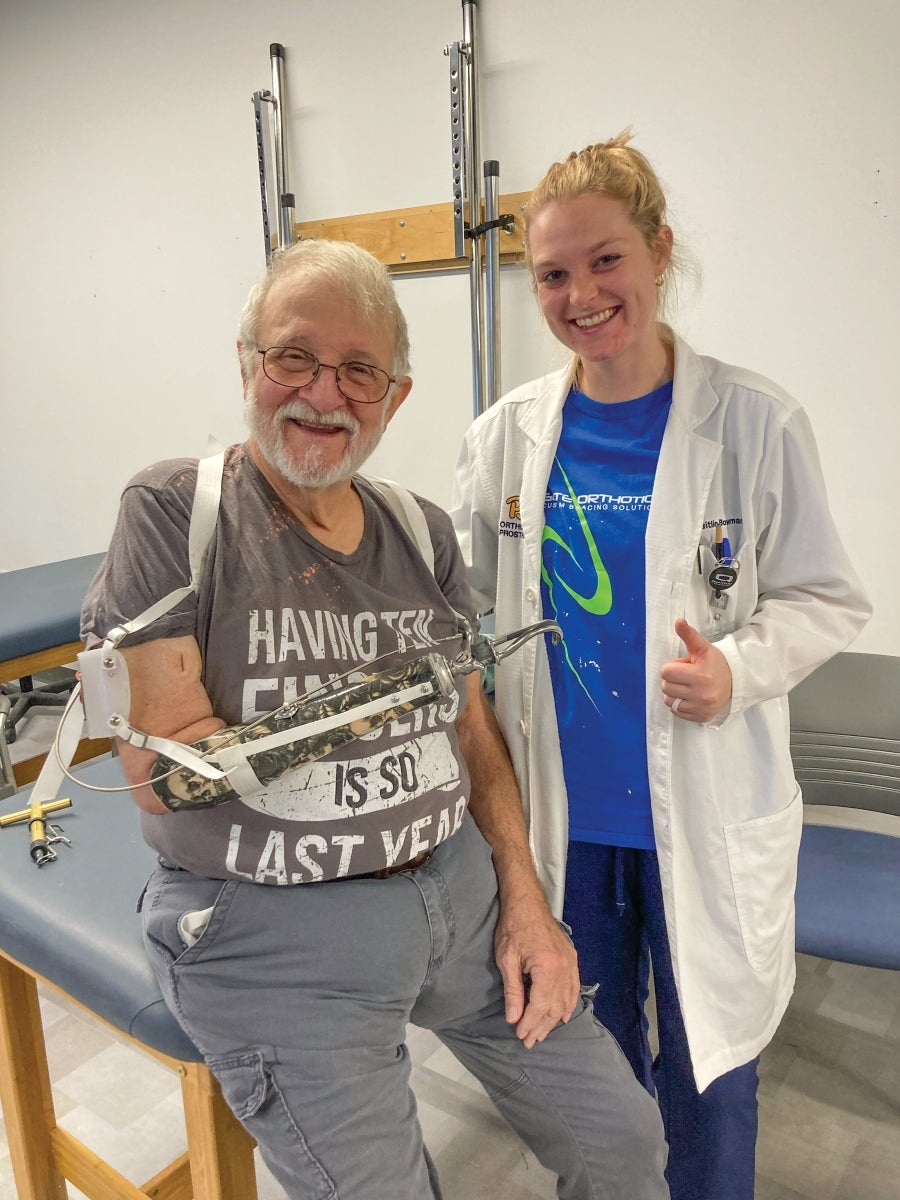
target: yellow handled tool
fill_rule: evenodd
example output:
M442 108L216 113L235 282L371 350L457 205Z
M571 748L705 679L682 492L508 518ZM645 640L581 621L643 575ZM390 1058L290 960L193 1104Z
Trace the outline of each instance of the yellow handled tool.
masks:
M43 804L39 801L32 802L28 808L0 817L0 827L9 826L27 821L31 835L30 852L32 858L39 868L57 858L53 845L58 842L69 843L59 826L47 823L45 819L48 814L71 807L72 803L70 799L63 799Z

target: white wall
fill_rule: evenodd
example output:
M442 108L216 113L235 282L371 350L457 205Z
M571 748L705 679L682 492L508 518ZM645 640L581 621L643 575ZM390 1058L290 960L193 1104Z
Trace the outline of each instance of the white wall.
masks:
M449 200L450 159L446 43L462 37L461 9L456 0L308 0L163 0L140 6L112 0L6 0L0 19L0 193L3 494L0 570L100 550L108 539L120 487L133 471L157 458L204 451L209 432L226 441L242 437L241 396L233 346L237 315L263 260L251 94L270 85L268 44L279 40L286 46L292 188L303 220ZM703 290L688 297L677 323L698 349L768 373L803 400L817 431L834 512L876 605L876 615L855 648L900 653L898 538L900 418L893 356L900 258L896 47L900 41L900 7L892 0L758 0L640 0L614 7L564 0L481 0L483 156L500 158L503 191L529 189L552 159L630 125L667 185L677 228L704 268ZM459 275L400 279L397 286L411 325L416 386L372 466L446 503L455 452L471 414L467 278ZM559 351L540 329L523 270L503 274L503 381L506 388L560 363Z

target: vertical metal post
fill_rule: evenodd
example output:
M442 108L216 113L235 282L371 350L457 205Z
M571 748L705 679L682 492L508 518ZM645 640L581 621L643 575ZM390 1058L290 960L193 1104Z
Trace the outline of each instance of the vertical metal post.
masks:
M278 208L279 246L291 246L293 239L294 195L288 191L287 174L287 155L284 116L284 47L278 43L274 43L269 45L272 74L272 92L274 107L275 154L276 193Z
M444 48L450 60L450 105L451 127L452 179L454 227L454 254L457 259L466 257L465 186L463 164L465 148L464 96L460 50L460 43L456 42Z
M8 716L11 710L11 702L8 696L0 692L0 800L13 795L17 789L17 785L6 738Z
M456 258L469 254L473 403L475 417L481 415L499 396L499 229L512 233L513 217L499 214L499 164L496 160L480 161L479 82L476 22L477 0L462 0L464 40L444 47L450 59L454 237ZM482 188L482 164L485 183Z
M293 241L294 208L295 198L287 189L287 156L284 114L284 47L276 42L269 45L272 74L272 90L262 90L253 94L254 114L266 262L271 260L273 249L291 245ZM263 108L270 105L269 112Z
M484 303L484 381L483 392L487 406L494 404L500 395L499 287L499 161L487 160L484 164L485 221Z
M272 103L273 99L270 91L257 91L253 95L254 114L263 227L265 256L268 263L271 259L272 251L272 244L270 214L271 200L269 192L269 181L271 173L268 113L264 112L263 105Z
M475 416L480 415L486 408L484 385L484 344L483 268L480 237L474 232L482 221L482 201L480 139L478 116L478 102L479 80L477 46L476 0L462 0L463 29L462 62L464 125L464 161L466 216L472 241L470 263L471 342L473 361L473 403Z

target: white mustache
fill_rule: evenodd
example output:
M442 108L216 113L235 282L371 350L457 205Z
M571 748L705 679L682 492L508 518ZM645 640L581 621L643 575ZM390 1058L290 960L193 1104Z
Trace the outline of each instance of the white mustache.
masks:
M334 427L346 429L353 437L359 432L360 426L359 421L351 413L336 411L322 413L304 401L296 399L279 407L273 414L273 421L280 427L286 420L297 420L311 427Z

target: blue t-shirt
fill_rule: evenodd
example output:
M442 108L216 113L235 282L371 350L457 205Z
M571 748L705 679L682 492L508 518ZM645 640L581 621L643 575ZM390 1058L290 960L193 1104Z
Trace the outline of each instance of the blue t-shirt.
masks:
M564 405L562 432L548 483L542 541L542 594L544 614L556 618L565 633L561 645L548 647L569 806L569 839L649 849L654 847L646 754L645 677L645 532L659 452L672 398L672 383L624 404L601 404L573 389Z

